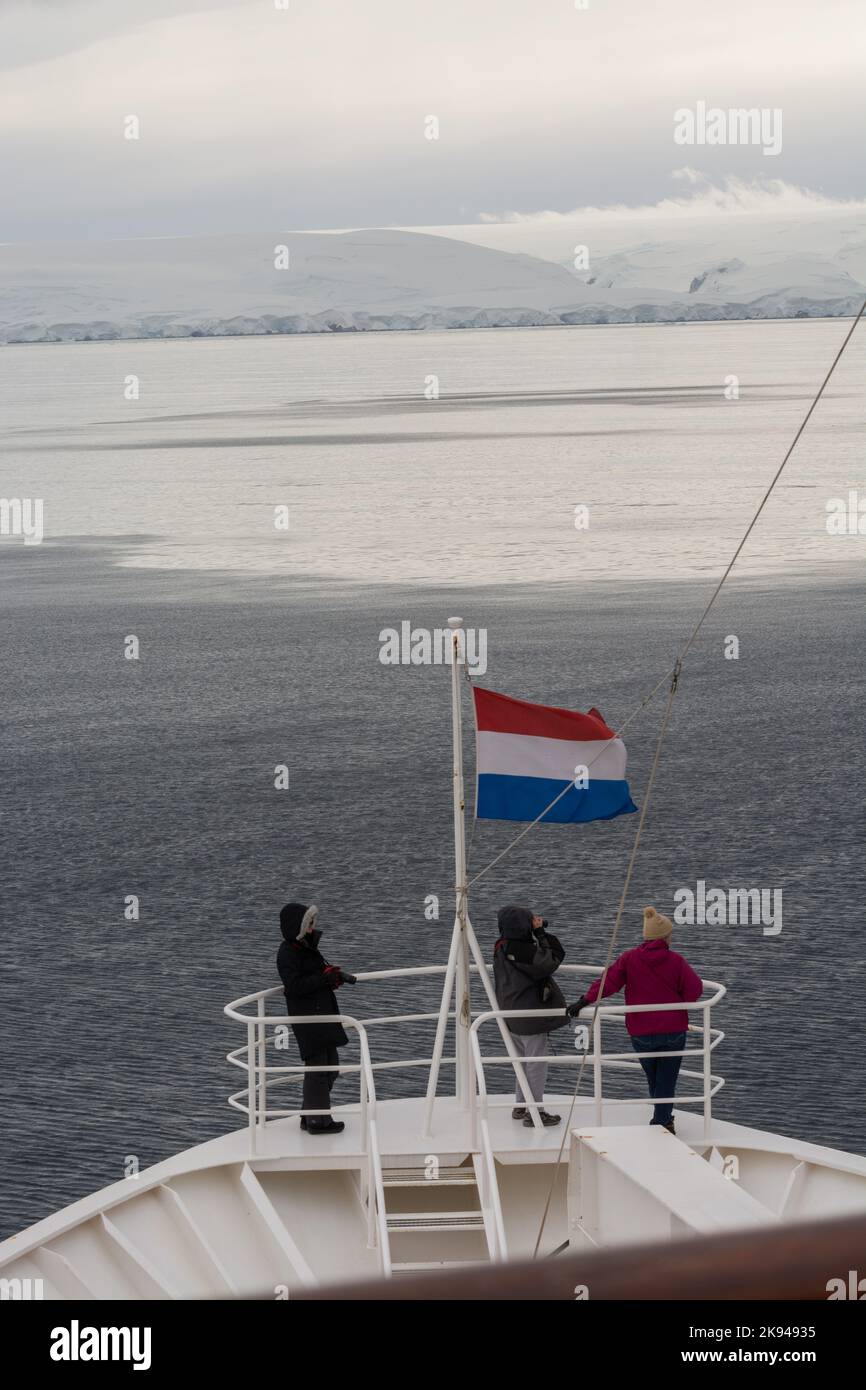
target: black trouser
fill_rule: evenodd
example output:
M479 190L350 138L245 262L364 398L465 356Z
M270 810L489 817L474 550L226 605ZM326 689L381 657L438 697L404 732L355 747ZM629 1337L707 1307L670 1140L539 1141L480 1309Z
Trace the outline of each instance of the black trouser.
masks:
M330 1106L330 1092L340 1073L334 1071L322 1072L304 1072L302 1109L307 1110L328 1110ZM306 1066L336 1066L339 1060L337 1047L331 1047L309 1055L303 1059ZM306 1118L307 1127L314 1129L328 1123L328 1115L311 1115Z
M651 1099L657 1096L674 1096L682 1060L681 1056L650 1058L639 1057L640 1063L646 1075ZM645 1034L631 1037L632 1044L636 1052L678 1052L684 1049L686 1044L686 1032ZM673 1106L672 1101L655 1105L650 1124L669 1126L673 1119Z

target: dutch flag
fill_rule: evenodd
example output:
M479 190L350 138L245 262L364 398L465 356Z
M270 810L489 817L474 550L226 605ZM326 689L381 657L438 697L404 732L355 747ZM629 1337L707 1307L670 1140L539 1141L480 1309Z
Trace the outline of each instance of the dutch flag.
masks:
M609 818L636 811L626 779L626 748L594 708L587 714L526 702L473 685L476 732L476 819L487 819L575 823ZM542 816L542 812L563 792L556 804Z

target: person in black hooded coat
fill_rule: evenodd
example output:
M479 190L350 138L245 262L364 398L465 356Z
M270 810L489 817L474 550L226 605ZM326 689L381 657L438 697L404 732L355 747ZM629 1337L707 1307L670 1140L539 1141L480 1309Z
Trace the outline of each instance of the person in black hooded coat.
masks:
M334 992L344 983L355 983L355 978L328 962L318 949L322 933L317 926L318 908L292 902L283 907L280 913L280 926L284 940L278 951L277 967L283 983L288 1015L338 1015L341 1011ZM320 1024L292 1024L302 1060L309 1066L336 1066L339 1060L337 1048L347 1044L348 1039L341 1024L336 1021ZM330 1093L339 1073L326 1071L312 1072L304 1073L302 1109L328 1111L330 1107ZM302 1116L300 1123L309 1133L335 1133L344 1130L344 1124L333 1120L330 1114Z

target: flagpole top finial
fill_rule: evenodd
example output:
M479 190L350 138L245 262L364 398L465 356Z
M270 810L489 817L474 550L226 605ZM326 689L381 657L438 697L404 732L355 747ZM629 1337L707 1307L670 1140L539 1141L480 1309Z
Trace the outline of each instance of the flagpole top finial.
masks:
M462 617L455 616L448 618L447 622L449 627L453 629L459 629L463 627L463 621Z

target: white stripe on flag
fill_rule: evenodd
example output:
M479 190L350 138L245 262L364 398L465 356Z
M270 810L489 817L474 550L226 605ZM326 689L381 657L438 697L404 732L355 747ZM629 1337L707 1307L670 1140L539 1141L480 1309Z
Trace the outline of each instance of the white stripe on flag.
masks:
M625 746L619 738L607 744L603 740L582 742L480 730L477 734L477 774L495 774L517 776L530 776L566 781L574 779L576 766L588 766L590 779L625 780L627 758Z

